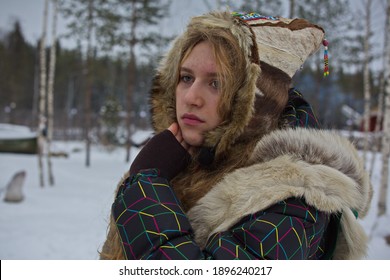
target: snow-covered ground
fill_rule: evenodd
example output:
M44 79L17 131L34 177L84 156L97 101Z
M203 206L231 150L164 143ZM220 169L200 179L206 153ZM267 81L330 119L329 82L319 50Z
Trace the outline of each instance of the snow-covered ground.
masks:
M47 260L93 260L98 259L98 251L104 242L109 214L117 182L125 171L129 168L129 163L125 163L125 149L119 148L109 152L104 147L93 146L91 156L91 167L85 167L84 144L71 142L66 143L56 142L52 145L55 150L68 152L68 158L58 157L52 159L55 182L55 186L49 186L47 182L47 166L45 161L45 175L46 185L42 189L39 185L38 167L38 159L36 155L28 155L0 153L0 259L5 260L19 259L28 260L32 259ZM368 259L383 260L390 260L390 245L386 243L385 237L390 235L390 217L389 213L377 220L377 209L378 191L374 192L372 207L366 219L361 222L370 237L370 243ZM23 188L25 199L20 203L11 203L3 201L5 187L15 173L24 169L27 175ZM378 156L372 180L374 189L378 189L380 178L380 156ZM139 150L133 148L130 156L134 158ZM390 204L390 191L387 200ZM138 135L142 138L146 137L142 134Z

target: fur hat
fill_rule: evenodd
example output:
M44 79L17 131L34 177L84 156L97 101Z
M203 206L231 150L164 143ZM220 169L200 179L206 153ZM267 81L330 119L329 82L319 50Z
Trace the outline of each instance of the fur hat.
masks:
M195 32L212 32L216 35L219 29L230 32L237 42L246 59L245 76L238 90L225 94L230 98L229 120L225 121L213 130L206 133L202 151L206 149L206 153L201 153L199 159L205 154L211 161L225 154L239 140L253 139L258 138L276 128L279 115L286 105L288 96L288 90L291 85L291 78L307 58L319 48L324 36L324 32L321 28L302 19L293 20L280 18L264 17L257 14L246 15L227 12L212 12L192 18L183 34L176 38L171 48L162 60L155 76L151 93L151 106L152 122L156 133L160 132L176 121L176 113L175 94L179 73L179 67L185 51L188 38Z
M240 13L232 13L233 16L238 17L247 23L251 28L255 34L260 60L265 62L285 72L292 78L296 72L303 64L307 58L318 50L324 39L324 30L319 26L311 23L304 19L291 19L280 17L273 17L265 16L255 13L246 14Z

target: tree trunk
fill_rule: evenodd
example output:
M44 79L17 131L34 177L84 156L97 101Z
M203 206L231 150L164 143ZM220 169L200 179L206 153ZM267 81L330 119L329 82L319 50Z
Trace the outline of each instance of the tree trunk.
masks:
M291 18L291 19L295 17L295 0L290 0L289 3L290 4L289 7L289 18Z
M45 0L44 10L43 17L43 25L41 38L40 43L40 86L38 114L38 158L39 174L40 186L44 188L44 184L43 157L43 153L45 142L46 120L45 114L46 104L46 57L45 46L47 25L48 7L48 0Z
M128 90L126 98L127 107L126 122L127 135L126 148L126 162L129 162L131 158L131 153L132 139L131 141L132 133L132 98L134 85L135 67L135 57L133 48L131 48L129 65Z
M129 44L130 50L129 66L128 68L129 72L128 81L128 89L126 101L127 105L126 124L127 137L126 138L126 162L129 162L131 158L131 153L132 121L132 100L135 78L134 80L135 74L135 66L136 64L135 59L134 48L136 44L136 35L137 19L135 3L133 0L132 5L132 15L130 25L131 26L130 33L130 40Z
M373 140L372 147L372 155L370 164L370 168L369 172L370 176L372 176L374 171L375 163L377 158L377 154L380 148L381 144L381 135L380 130L381 130L383 115L384 97L385 83L383 75L380 81L380 86L378 100L378 108L377 117L376 119L374 131L372 136Z
M385 104L384 115L385 117L384 122L382 144L382 170L381 183L379 192L378 211L378 216L385 215L387 208L387 194L389 175L389 168L390 146L390 48L390 36L387 36L387 39L385 43L386 55L385 82L386 82L385 93ZM390 31L390 0L387 0L387 14L386 31L388 35Z
M90 133L91 127L91 108L92 86L92 55L93 51L92 44L93 18L93 0L89 0L89 4L88 9L89 12L88 17L88 26L87 43L87 47L86 76L87 82L85 96L85 110L84 114L85 121L84 126L85 124L85 130L86 152L86 159L85 163L88 168L90 165L90 160L91 140L90 136L91 132Z
M52 187L54 184L54 177L52 169L51 152L51 144L53 136L53 129L54 107L54 98L53 96L55 72L56 62L56 33L57 17L58 9L57 0L53 0L53 11L52 34L52 43L50 51L50 63L49 67L48 88L48 93L47 91L48 99L48 118L47 141L47 159L48 169L49 183Z
M364 39L364 53L365 57L364 62L364 118L364 147L363 158L365 165L367 158L367 152L369 143L370 127L370 101L371 97L370 78L369 74L370 74L369 68L370 60L370 46L369 42L371 31L371 12L372 0L367 0L365 8L365 14L366 31Z
M384 73L381 75L380 82L378 101L378 109L377 116L375 124L373 142L373 148L370 166L370 170L369 172L370 176L372 176L376 161L378 152L380 149L382 137L381 139L381 131L383 122L384 108L383 109L384 105L385 86L386 82L385 80ZM385 61L386 55L386 51L384 48L383 55L383 69L387 68L386 67L385 63L387 62ZM385 39L384 41L386 42L388 34L385 31Z

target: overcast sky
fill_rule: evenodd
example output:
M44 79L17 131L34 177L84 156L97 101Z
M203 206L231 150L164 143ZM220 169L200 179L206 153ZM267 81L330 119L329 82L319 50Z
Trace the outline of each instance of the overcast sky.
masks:
M17 18L21 23L23 33L28 41L35 44L42 33L42 23L44 0L0 0L0 30L7 31L11 29L12 25ZM161 32L167 32L168 29L172 32L176 34L180 33L183 28L188 22L189 17L201 14L207 11L206 7L201 0L173 0L177 13L171 15L171 19L164 21L160 26ZM66 24L64 19L60 15L58 18L57 34L64 34L66 31ZM49 14L48 21L49 27L47 31L49 37L51 33L51 8L49 4ZM73 42L61 40L62 45L73 45ZM49 38L46 42L50 42ZM211 0L211 3L216 1Z
M31 43L35 44L40 36L42 32L42 18L43 14L44 0L0 0L0 30L6 31L10 30L16 18L20 21L23 33L26 39ZM63 19L59 17L57 29L59 34L65 32L65 25Z
M21 22L24 37L31 43L35 45L42 32L42 23L44 0L0 0L0 33L11 29L16 18ZM161 33L168 34L179 34L187 24L190 17L207 12L205 1L216 7L217 0L173 0L173 8L175 12L171 12L170 18L162 21L159 27ZM373 0L372 28L375 35L373 42L374 51L378 53L383 45L384 13L385 0ZM60 35L66 33L66 21L59 15L57 29L57 34ZM47 43L51 42L51 6L49 6L48 28L47 33L48 34ZM74 48L76 44L70 39L61 39L61 45L64 47ZM351 0L352 7L361 9L363 6L363 0L357 1ZM376 61L377 67L381 68L381 62ZM361 18L362 22L365 19Z

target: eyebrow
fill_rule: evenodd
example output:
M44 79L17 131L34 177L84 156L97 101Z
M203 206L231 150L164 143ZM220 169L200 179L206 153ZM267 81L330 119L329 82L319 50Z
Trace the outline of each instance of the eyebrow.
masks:
M180 67L180 72L182 71L187 72L191 74L193 74L194 73L192 69L185 67ZM218 74L215 72L207 72L206 75L210 77L218 77Z

